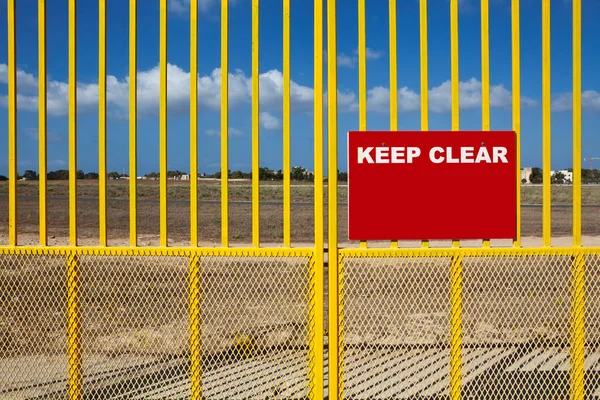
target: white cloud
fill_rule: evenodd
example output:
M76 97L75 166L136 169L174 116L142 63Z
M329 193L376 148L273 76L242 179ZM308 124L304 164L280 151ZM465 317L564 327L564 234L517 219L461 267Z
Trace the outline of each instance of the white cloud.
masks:
M273 115L267 112L261 112L260 115L260 122L261 126L267 130L277 130L281 128L281 120Z
M600 92L593 90L586 90L582 92L581 105L582 109L594 112L600 112ZM555 95L552 100L551 106L553 111L562 112L571 111L573 106L572 101L572 93L570 92L568 93L560 93Z
M168 9L170 12L184 14L189 12L190 0L169 0ZM213 5L221 3L217 0L198 0L198 12L207 12ZM237 0L229 0L230 3L234 4Z
M244 132L238 129L231 127L229 127L228 132L229 136L240 136L244 135ZM205 135L208 136L219 136L221 135L221 131L217 129L209 129L205 131Z
M429 108L432 113L443 113L451 111L451 83L448 79L440 85L429 89ZM459 84L459 102L461 109L471 109L481 107L481 82L474 78L467 81L461 81ZM378 86L368 91L367 96L367 109L370 111L385 113L389 112L389 89L384 87ZM406 87L403 87L398 90L398 107L400 112L407 112L418 111L420 108L420 94ZM512 94L502 85L495 85L490 87L490 106L499 108L506 107L510 107L512 103ZM521 97L522 106L530 107L537 105L536 101L528 97Z
M358 50L357 48L353 50L353 55L351 56L347 55L343 53L338 54L337 59L337 63L338 67L342 67L355 68L357 64L358 60ZM367 47L365 55L367 60L375 60L380 58L383 53L372 49ZM325 54L324 60L327 59Z

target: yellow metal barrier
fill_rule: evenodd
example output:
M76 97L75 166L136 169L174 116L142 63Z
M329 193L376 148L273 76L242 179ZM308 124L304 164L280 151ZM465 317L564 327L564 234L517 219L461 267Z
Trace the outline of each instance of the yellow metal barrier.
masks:
M323 0L314 0L314 244L308 248L292 247L291 128L290 0L283 0L283 102L283 231L281 248L261 247L259 161L260 135L259 0L251 1L252 193L251 248L234 248L229 246L229 9L228 0L221 0L220 172L220 248L198 247L198 3L190 1L190 247L169 247L167 168L167 21L169 1L160 0L159 221L159 247L138 247L137 126L137 0L129 0L129 176L129 247L109 247L107 223L107 1L98 0L98 75L99 247L79 246L77 224L77 0L68 1L68 206L69 246L48 246L46 0L38 0L39 246L21 246L18 240L16 0L7 0L8 33L8 246L0 246L0 397L30 398L43 395L63 398L156 396L200 398L328 398L447 397L452 399L529 397L582 399L593 395L600 378L593 367L600 359L598 323L600 306L600 249L581 247L581 164L573 163L573 246L568 248L551 248L551 179L550 0L542 0L543 224L542 248L521 248L520 147L520 1L511 0L512 125L517 135L517 231L511 248L493 248L485 237L480 248L466 248L456 239L448 249L431 248L426 237L417 249L404 249L393 239L388 248L374 248L361 241L358 248L341 248L338 237L337 0L326 0L327 55L323 54ZM581 0L573 0L573 160L581 160ZM358 129L367 130L367 1L358 0ZM459 34L459 0L450 0L451 130L460 130ZM428 1L419 0L420 129L429 130L428 31ZM397 0L389 0L390 130L398 130ZM489 1L481 0L482 130L490 130ZM327 61L327 126L328 230L325 238L323 63ZM325 239L327 243L327 293L325 289ZM325 302L328 327L325 333Z

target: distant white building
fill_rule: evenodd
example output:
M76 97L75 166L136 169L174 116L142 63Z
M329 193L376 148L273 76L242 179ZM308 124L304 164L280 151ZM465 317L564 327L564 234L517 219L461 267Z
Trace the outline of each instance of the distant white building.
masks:
M527 167L522 169L521 170L521 183L524 179L525 181L525 183L531 183L530 180L530 176L532 172L532 167Z
M572 183L573 181L573 173L565 169L566 170L555 171L551 171L551 176L553 176L557 173L559 172L563 174L565 178L565 183Z

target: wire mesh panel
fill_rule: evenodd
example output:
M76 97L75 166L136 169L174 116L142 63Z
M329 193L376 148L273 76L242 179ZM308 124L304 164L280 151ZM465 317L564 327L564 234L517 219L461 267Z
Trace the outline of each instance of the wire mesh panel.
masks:
M185 398L189 396L188 322L188 258L165 256L106 256L84 255L79 258L81 301L81 343L83 367L83 392L86 397L120 399L149 398Z
M499 255L465 257L463 269L463 335L462 390L467 398L528 399L564 399L569 398L571 276L572 257L567 254L541 255L508 255Z
M309 356L309 309L314 293L310 279L311 261L310 257L200 257L202 320L202 395L212 399L253 398L306 398L309 394L310 361Z
M585 358L584 369L586 398L600 398L600 255L595 254L585 257Z
M10 254L10 250L0 250L0 399L20 399L47 396L56 400L67 397L67 387L66 383L68 372L65 307L66 295L66 257L62 255L30 254Z
M449 384L448 366L449 362L450 272L450 257L368 257L345 254L342 259L344 267L342 302L343 312L343 353L341 371L344 397L349 399L406 398L421 396L447 395Z

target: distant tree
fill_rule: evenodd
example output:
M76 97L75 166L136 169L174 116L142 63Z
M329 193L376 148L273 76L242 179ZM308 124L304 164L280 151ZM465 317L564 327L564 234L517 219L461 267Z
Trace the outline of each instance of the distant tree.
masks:
M564 173L560 172L556 172L556 173L552 175L551 179L551 183L554 184L563 184L567 183L564 181L566 181Z
M99 179L99 174L95 172L89 172L84 175L84 179L92 180L96 180Z
M338 181L340 181L347 182L348 178L348 176L347 172L340 172L338 169Z
M533 168L532 169L532 173L531 173L529 178L530 182L535 184L539 184L543 182L543 177L541 168L535 167Z
M76 178L79 179L84 179L85 175L84 171L82 170L77 170L76 174Z
M527 182L527 181L524 177L521 181L522 184L526 184Z
M36 171L30 170L26 170L23 175L23 179L24 178L27 180L38 180L38 175Z
M306 170L302 167L296 166L292 168L291 175L291 179L295 181L300 181L305 180Z
M2 175L0 175L0 181L7 181L8 179L6 176Z
M68 180L69 178L69 171L67 170L57 170L55 171L50 171L47 175L47 179L50 180Z
M109 172L108 174L108 178L111 179L118 179L120 178L120 174L118 172L112 171L114 172Z

